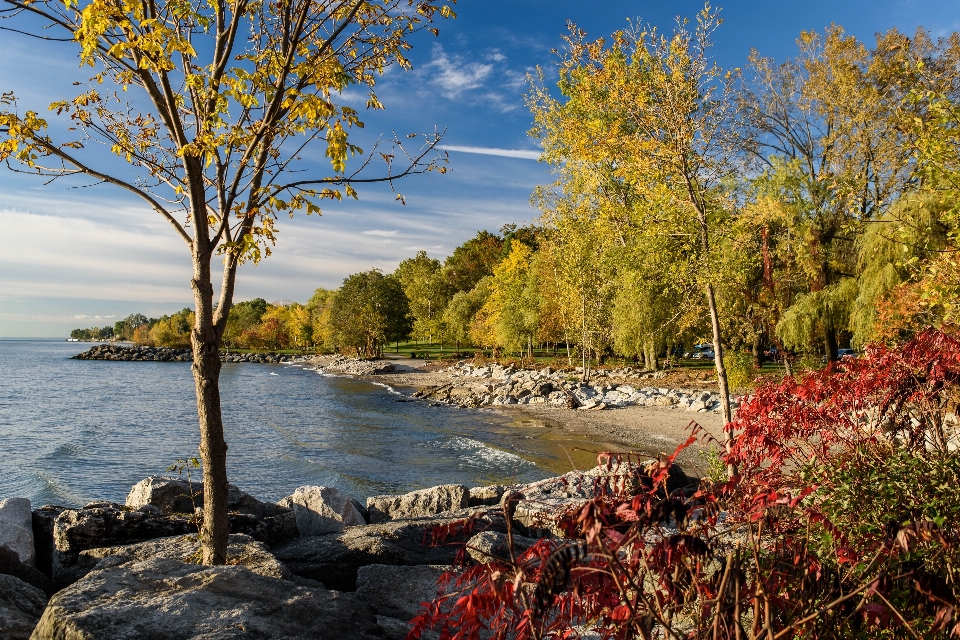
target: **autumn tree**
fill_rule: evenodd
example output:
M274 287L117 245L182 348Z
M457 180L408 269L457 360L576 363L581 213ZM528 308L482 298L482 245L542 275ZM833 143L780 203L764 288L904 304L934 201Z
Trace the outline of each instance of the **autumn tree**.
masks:
M606 187L609 194L599 193L607 203L624 203L610 213L626 216L635 202L670 202L661 218L651 218L650 232L682 233L692 241L687 244L685 259L696 258L699 284L709 314L724 422L730 422L731 415L715 282L715 259L711 236L723 227L734 204L727 186L743 167L738 137L741 130L734 77L717 67L710 56L711 38L720 22L717 12L706 5L692 31L681 20L669 36L652 29L616 32L609 43L603 40L587 41L586 34L572 26L567 50L560 63L560 87L566 101L557 101L544 89L535 88L530 99L538 124L533 132L545 140L548 160L552 155L558 163L573 160L570 171L583 171L587 180Z
M779 321L778 333L792 347L806 349L816 340L829 361L836 359L841 335L846 335L857 289L860 238L869 223L883 217L897 199L919 187L914 122L928 120L928 100L910 100L922 76L916 63L921 60L942 72L952 65L943 55L944 43L936 43L921 29L911 39L895 29L878 35L872 47L845 32L840 26L832 25L822 33L803 31L797 41L798 55L780 64L754 51L749 58L748 90L743 93L743 110L754 131L750 151L764 163L768 187L779 182L781 192L772 195L796 217L790 224L801 237L795 262L807 279ZM947 77L957 78L955 65Z
M383 175L370 175L372 155L350 170L347 160L363 151L349 140L350 131L363 125L357 111L341 102L340 93L352 84L368 90L367 108L384 108L373 90L377 79L390 66L411 67L406 55L415 32L433 27L436 17L453 15L446 0L284 0L215 2L87 0L5 0L4 18L40 39L76 41L81 64L94 75L79 95L50 105L55 117L50 123L33 108L22 109L13 94L4 94L0 106L0 159L15 170L36 174L46 180L78 176L127 191L165 219L188 250L193 270L190 285L194 295L195 318L191 333L204 480L203 563L224 564L228 534L226 452L220 404L218 351L230 312L238 265L268 256L275 239L275 219L298 210L319 214L321 200L356 196L355 184L388 180L443 167L430 160L438 135L426 136L420 148L407 153L397 139L380 155L386 163ZM308 163L307 149L319 142L333 169L328 174ZM117 171L95 151L102 144L127 163L127 170ZM216 299L210 270L214 260L223 265Z

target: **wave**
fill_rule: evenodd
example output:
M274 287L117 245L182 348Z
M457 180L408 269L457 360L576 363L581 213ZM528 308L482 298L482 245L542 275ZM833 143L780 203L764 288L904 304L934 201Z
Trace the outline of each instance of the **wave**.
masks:
M274 372L270 372L269 375L273 376L277 376L280 375Z
M492 468L503 471L512 470L522 467L535 468L536 464L513 453L490 446L477 440L460 436L452 436L441 441L434 441L426 445L442 450L460 452L457 457L471 466L488 469Z
M371 384L385 388L389 393L402 396L403 394L391 386L385 383L375 381L371 381Z

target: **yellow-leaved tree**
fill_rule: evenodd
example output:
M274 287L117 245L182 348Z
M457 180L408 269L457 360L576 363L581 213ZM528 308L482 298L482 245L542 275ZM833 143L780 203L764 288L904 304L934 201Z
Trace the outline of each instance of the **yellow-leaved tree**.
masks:
M5 0L4 17L41 40L75 40L82 65L91 67L92 78L76 97L49 105L55 116L50 123L34 109L21 110L15 95L6 92L0 101L0 159L13 169L51 179L78 175L131 192L167 221L186 246L191 260L195 314L191 335L204 478L203 563L224 564L228 535L226 446L220 405L218 352L231 307L238 265L270 254L277 216L300 210L318 214L321 200L356 196L356 183L391 182L400 177L445 168L433 151L440 135L425 135L417 150L405 151L396 135L386 153L371 153L353 169L347 169L350 156L365 154L349 140L350 130L364 126L356 110L339 102L342 91L352 84L367 88L367 108L383 109L373 89L377 79L389 66L411 67L406 55L413 34L427 28L436 35L435 19L454 16L448 0L117 0ZM333 171L326 172L306 162L305 149L316 142L324 149ZM127 170L115 172L116 163L102 157L100 143L127 162ZM219 291L215 300L211 263L222 260ZM369 175L373 155L386 162L382 175Z

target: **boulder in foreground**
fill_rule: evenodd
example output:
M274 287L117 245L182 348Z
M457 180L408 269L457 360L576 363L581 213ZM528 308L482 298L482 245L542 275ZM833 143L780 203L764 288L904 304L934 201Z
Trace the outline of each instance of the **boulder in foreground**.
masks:
M0 574L0 638L7 640L27 640L31 635L47 604L47 597L42 591L13 576Z
M31 565L35 565L35 550L30 499L22 498L11 498L0 500L0 545L5 545L12 551L18 554L20 561Z
M183 563L169 558L158 557L94 570L82 580L56 594L47 607L32 636L33 640L59 640L69 638L108 638L112 640L267 639L293 639L366 640L382 639L383 631L377 624L372 610L355 596L296 584L290 581L261 575L242 566L228 565L214 567Z

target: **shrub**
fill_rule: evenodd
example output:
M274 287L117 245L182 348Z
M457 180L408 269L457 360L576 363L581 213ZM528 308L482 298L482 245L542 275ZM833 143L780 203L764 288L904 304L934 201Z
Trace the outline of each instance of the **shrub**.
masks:
M725 482L703 481L696 493L667 492L667 469L683 447L638 478L645 489L634 495L620 486L559 517L557 524L569 539L542 540L523 554L450 572L440 582L438 596L415 620L411 638L430 628L439 629L441 638L577 638L591 631L603 638L713 638L751 640L793 638L960 638L960 510L953 498L958 478L958 456L952 449L960 384L960 339L929 330L901 348L873 347L862 357L776 383L766 381L739 408L732 448L723 461L736 465L738 475ZM513 496L504 500L505 520L511 523ZM700 434L695 432L684 446L693 444Z

